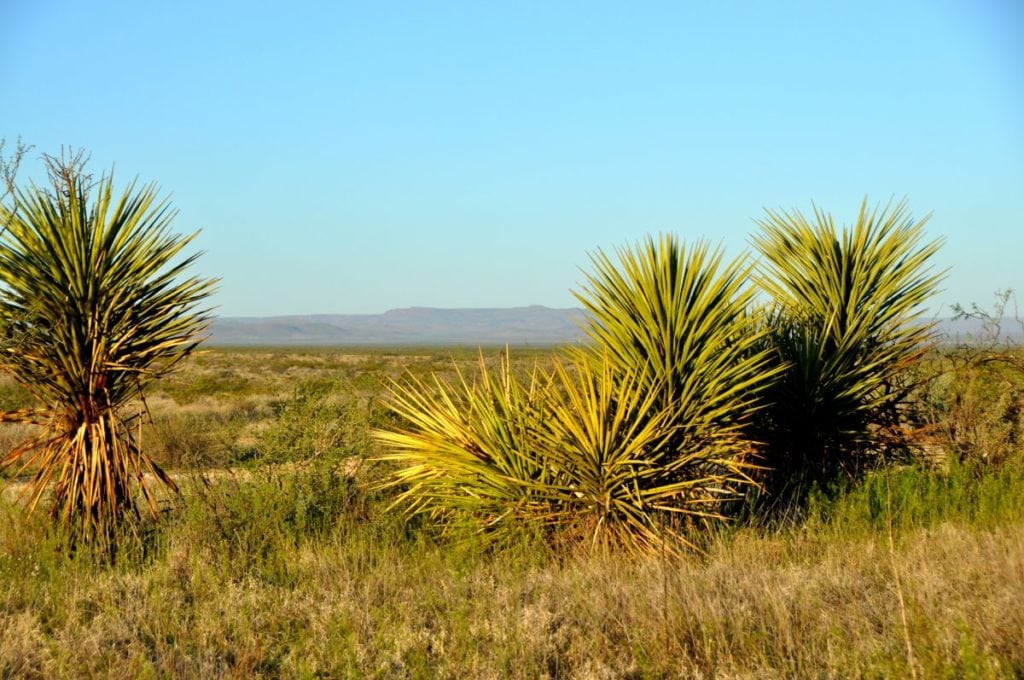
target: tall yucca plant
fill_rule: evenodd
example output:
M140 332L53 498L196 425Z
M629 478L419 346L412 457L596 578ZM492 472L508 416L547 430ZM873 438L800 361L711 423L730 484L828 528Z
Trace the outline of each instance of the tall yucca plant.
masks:
M673 504L677 509L696 508L712 516L719 502L735 497L738 488L749 481L748 473L756 447L747 434L755 414L762 406L760 396L779 371L769 365L769 354L763 343L764 332L755 326L751 316L755 293L748 280L750 268L745 259L724 262L722 251L702 242L687 247L673 235L663 235L617 251L618 263L600 250L593 258L594 273L588 275L583 290L576 295L589 314L586 329L593 342L590 352L607 356L621 375L637 373L637 388L653 395L653 409L665 412L671 435L664 440L667 477L682 487Z
M53 187L45 190L34 185L16 195L17 210L0 205L0 219L6 231L0 238L0 313L6 333L1 366L32 393L39 406L0 414L0 420L39 425L39 433L13 449L1 463L34 473L26 493L30 511L51 490L51 515L72 541L108 541L119 522L137 514L134 488L136 483L151 510L156 510L152 476L174 490L174 482L142 452L137 432L143 417L138 403L148 382L165 373L196 347L209 319L197 306L212 290L213 280L183 276L197 255L173 262L194 236L177 236L168 230L174 214L152 184L138 189L133 184L117 196L110 176L93 183L79 165L51 162Z
M777 362L786 369L772 396L772 409L767 413L766 432L771 441L767 463L772 469L769 486L774 504L797 500L815 484L827 484L842 476L855 476L880 459L885 450L902 443L903 410L911 387L905 373L927 350L932 337L930 324L923 319L924 304L934 292L943 275L931 271L929 264L941 241L923 241L926 219L913 220L904 201L871 208L864 201L853 224L838 229L832 216L815 207L810 218L800 212L767 212L753 241L762 258L760 285L777 303L767 321Z

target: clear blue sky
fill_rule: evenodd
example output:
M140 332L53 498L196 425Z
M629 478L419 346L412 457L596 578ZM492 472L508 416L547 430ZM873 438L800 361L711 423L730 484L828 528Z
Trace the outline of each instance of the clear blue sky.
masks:
M0 0L0 138L22 137L42 152L68 144L92 150L95 169L115 167L118 179L157 180L178 207L177 230L202 229L200 271L224 279L215 300L224 315L379 312L394 307L569 306L589 253L663 230L722 242L731 254L740 252L764 207L808 208L813 200L839 217L853 216L861 198L907 197L916 215L934 211L929 233L947 240L939 265L953 267L940 302L989 301L994 290L1011 286L1024 293L1024 2L1017 0L897 2L417 2L70 2Z

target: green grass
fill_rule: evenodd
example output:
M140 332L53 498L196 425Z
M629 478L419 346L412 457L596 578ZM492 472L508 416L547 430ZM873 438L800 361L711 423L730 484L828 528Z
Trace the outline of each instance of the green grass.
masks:
M808 526L830 527L839 534L865 533L883 531L891 524L899 529L930 528L945 522L964 523L978 529L990 529L1020 520L1024 506L1024 473L1021 468L1022 459L1018 458L1002 467L991 469L953 461L947 470L940 471L909 467L878 471L833 501L820 502L812 506Z
M84 551L70 554L50 535L44 517L28 518L8 501L0 501L0 677L558 677L910 677L907 640L920 678L1018 677L1024 673L1024 458L1019 453L996 464L977 458L891 468L815 503L804 520L772 527L730 526L707 539L702 557L633 559L558 553L525 532L501 552L470 542L452 543L427 526L385 510L393 496L372 490L384 471L363 459L376 453L358 438L384 414L373 410L380 376L450 367L446 354L214 351L185 367L182 382L203 371L228 369L247 379L245 391L213 390L181 404L164 392L153 399L154 418L204 417L187 429L205 429L222 452L177 470L184 501L125 540L113 563ZM304 433L319 413L318 399L358 402L336 447L307 463L289 433ZM271 462L256 455L239 468L230 451L271 443ZM471 365L476 355L467 351L455 360ZM206 482L188 471L205 467Z

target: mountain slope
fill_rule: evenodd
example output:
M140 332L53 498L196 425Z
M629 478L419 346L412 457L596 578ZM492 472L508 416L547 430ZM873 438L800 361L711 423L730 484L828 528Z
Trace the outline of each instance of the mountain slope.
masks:
M375 315L313 315L270 317L220 317L213 321L211 344L218 345L424 345L457 344L482 345L525 344L548 345L576 342L584 338L579 324L583 317L583 311L578 309L554 309L541 306L510 308L470 309L402 308Z
M510 308L448 309L416 307L391 310L382 314L356 315L305 315L270 317L221 317L213 320L211 345L232 345L356 346L445 345L552 345L578 342L584 339L580 324L584 317L583 310L574 308L556 309L540 306ZM984 343L987 339L980 321L937 319L936 328L941 341L952 342ZM1006 318L1001 325L1001 340L1015 343L1024 340L1021 323Z

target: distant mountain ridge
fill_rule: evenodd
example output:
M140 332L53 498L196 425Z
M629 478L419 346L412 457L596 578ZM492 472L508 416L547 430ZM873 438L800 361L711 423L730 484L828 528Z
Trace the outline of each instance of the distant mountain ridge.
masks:
M394 309L381 314L342 315L338 314L297 315L269 317L218 317L212 322L210 345L354 346L499 345L534 345L543 346L576 343L586 338L580 326L586 313L580 308L552 308L535 305L526 307L454 309L418 307ZM980 342L985 339L980 322L972 320L937 319L937 329L942 339L953 342ZM1001 325L1001 341L1024 342L1021 324L1007 318Z
M584 310L573 308L556 309L536 305L527 307L499 308L451 309L416 307L389 310L382 314L338 315L327 314L262 317L217 317L212 322L210 345L321 345L325 346L390 345L554 345L578 342L584 338L580 323L584 317Z

